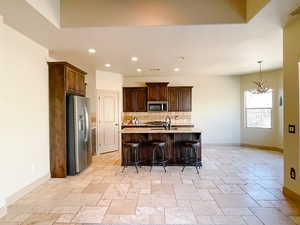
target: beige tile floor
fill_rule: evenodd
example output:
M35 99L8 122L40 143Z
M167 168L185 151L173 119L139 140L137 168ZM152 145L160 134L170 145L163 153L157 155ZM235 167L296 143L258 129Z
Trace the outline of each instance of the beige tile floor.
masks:
M289 225L300 224L300 205L285 198L281 193L282 183L283 160L281 153L236 147L208 147L203 149L204 165L198 176L193 168L188 168L182 174L179 167L167 167L167 174L159 167L154 168L150 174L148 167L143 167L137 175L134 168L129 168L122 174L118 153L110 153L98 157L94 157L92 165L85 171L81 175L64 179L51 179L9 207L7 215L0 219L0 225L69 225L91 223L124 224L166 224L241 225Z

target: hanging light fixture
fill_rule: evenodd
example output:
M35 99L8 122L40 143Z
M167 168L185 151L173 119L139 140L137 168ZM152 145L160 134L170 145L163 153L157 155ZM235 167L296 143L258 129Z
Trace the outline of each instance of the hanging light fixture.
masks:
M257 63L259 64L260 68L259 75L259 79L257 81L253 81L253 82L256 86L256 89L251 90L251 93L254 94L260 94L268 92L270 89L266 87L266 83L263 79L262 74L262 65L263 61L258 61Z

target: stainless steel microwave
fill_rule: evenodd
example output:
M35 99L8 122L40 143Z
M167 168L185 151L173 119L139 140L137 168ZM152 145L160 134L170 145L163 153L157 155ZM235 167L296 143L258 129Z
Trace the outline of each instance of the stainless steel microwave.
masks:
M147 104L147 111L150 112L167 112L168 110L168 102L166 101L148 101Z

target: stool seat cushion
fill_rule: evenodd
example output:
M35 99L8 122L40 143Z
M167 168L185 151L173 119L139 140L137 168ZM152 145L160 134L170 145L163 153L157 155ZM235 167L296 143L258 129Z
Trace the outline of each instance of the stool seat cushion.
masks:
M189 147L194 146L199 146L200 144L200 142L198 141L186 141L182 143L184 144L184 145L188 147L191 146Z
M126 146L135 148L139 147L140 143L135 143L131 142L129 143L124 143Z
M153 145L164 146L167 144L163 141L151 141L150 143Z

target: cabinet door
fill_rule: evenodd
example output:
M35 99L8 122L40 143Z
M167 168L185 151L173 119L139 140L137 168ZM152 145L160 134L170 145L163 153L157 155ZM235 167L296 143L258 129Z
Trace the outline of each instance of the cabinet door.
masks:
M159 101L160 99L160 94L159 96L160 92L159 94L160 88L157 86L150 86L152 87L148 87L148 100L151 101Z
M132 99L133 101L132 92L132 88L123 88L123 112L133 112L133 106Z
M167 101L168 99L168 91L167 86L161 86L159 89L159 101Z
M148 85L148 101L167 101L168 99L168 92L167 85L165 84L155 84L151 85Z
M178 88L174 87L169 87L168 90L168 111L171 112L177 112L179 111L178 102L179 98L178 100Z
M66 67L66 90L69 92L76 92L76 83L77 71L74 70L68 67Z
M133 112L146 112L147 110L147 88L136 88L134 91L134 96L133 100L135 104L133 104L134 106L133 110L135 111Z
M81 74L79 72L76 78L76 92L81 95L85 96L85 78L84 74Z
M192 88L190 87L180 87L179 90L179 102L178 107L179 105L179 111L182 112L191 112L192 110Z
M147 110L147 89L143 87L139 88L123 88L123 112L146 112Z

